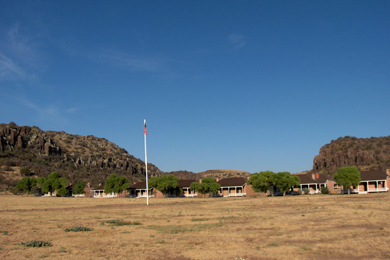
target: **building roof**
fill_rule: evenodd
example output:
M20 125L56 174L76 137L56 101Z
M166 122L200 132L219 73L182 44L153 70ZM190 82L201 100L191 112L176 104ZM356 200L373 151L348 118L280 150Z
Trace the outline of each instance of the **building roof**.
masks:
M294 176L298 176L300 180L300 184L313 184L317 183L318 184L322 184L327 182L327 180L331 180L332 178L328 175L320 174L316 175L319 177L316 179L312 178L312 176L310 173L307 173L303 174L297 174Z
M227 178L219 180L217 183L221 185L221 187L241 186L243 186L247 183L246 178L240 177L230 177L232 178Z
M361 181L380 180L385 180L388 176L387 174L379 170L371 170L367 171L360 171Z
M322 183L320 184L325 183L326 183L327 180L332 180L332 178L328 175L319 175L319 178L315 180L317 183Z
M298 176L300 180L300 184L312 184L317 183L316 180L315 180L312 178L307 174L299 174L295 175Z
M178 180L178 187L182 188L189 187L190 187L191 183L196 182L198 181L195 180Z
M140 181L142 182L138 182L130 186L129 188L134 189L146 189L146 181ZM151 188L150 186L149 189Z
M90 190L104 190L104 184L100 184L97 188L93 188Z

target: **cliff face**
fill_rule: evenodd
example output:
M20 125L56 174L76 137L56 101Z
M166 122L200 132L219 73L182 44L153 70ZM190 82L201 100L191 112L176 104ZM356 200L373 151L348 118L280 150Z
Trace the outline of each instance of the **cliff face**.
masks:
M103 182L107 177L113 173L133 179L143 179L145 174L144 162L129 154L126 150L103 138L99 138L92 136L81 136L68 134L64 132L48 131L42 131L38 127L18 126L12 122L9 124L0 124L0 165L29 167L34 174L40 176L46 176L53 171L58 171L63 176L69 179L77 179L96 182ZM148 172L150 176L160 176L162 173L157 167L152 164L148 164Z
M362 170L379 169L383 171L390 166L390 136L384 137L359 138L347 136L342 138L341 137L336 140L333 140L328 144L320 148L320 153L313 159L313 170L332 174L336 172L339 167L351 166L355 166Z

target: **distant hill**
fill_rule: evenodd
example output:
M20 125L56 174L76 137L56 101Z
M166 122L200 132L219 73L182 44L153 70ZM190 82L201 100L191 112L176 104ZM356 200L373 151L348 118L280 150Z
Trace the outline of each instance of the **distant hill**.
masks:
M186 171L179 171L167 172L163 174L172 174L179 178L180 179L192 179L197 180L202 179L206 177L212 177L216 179L217 178L221 179L231 177L245 177L250 176L250 173L245 171L234 170L218 169L212 169L214 170L209 170L197 173Z
M115 174L126 177L133 181L145 179L145 166L143 161L129 154L126 150L103 138L98 138L91 135L87 136L74 135L63 132L49 131L43 131L35 126L18 126L12 122L8 124L0 124L0 185L4 184L12 186L16 185L18 178L16 178L19 167L27 167L31 170L32 175L41 176L46 176L53 171L57 171L70 182L77 180L83 180L94 184L103 183L111 174ZM163 173L154 165L148 163L148 172L150 176L159 176Z
M386 168L390 168L390 136L383 137L360 138L345 136L332 141L320 148L320 153L314 157L313 164L313 171L323 173L334 174L338 168L348 166L355 166L360 170L365 170L377 169L385 172Z

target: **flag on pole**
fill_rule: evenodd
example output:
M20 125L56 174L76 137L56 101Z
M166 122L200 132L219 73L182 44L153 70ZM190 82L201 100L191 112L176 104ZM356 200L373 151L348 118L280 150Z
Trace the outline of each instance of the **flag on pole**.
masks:
M144 134L147 135L146 120L144 123Z

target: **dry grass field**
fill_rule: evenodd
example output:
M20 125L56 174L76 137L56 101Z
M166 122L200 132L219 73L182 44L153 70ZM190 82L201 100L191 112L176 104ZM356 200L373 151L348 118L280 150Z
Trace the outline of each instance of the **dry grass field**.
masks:
M116 198L112 199L29 197L24 196L0 195L0 259L159 259L234 259L240 257L247 260L254 259L390 259L390 202L388 193L363 195L317 195L286 197L224 198L154 198L149 200L150 206L145 206L145 199ZM24 247L19 243L39 240L52 243L51 247ZM92 228L92 231L76 232L65 232L65 228L72 228L76 226ZM116 226L106 222L112 220L122 220L129 225Z

